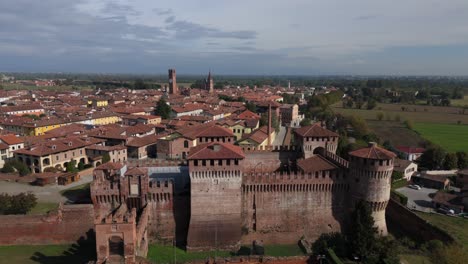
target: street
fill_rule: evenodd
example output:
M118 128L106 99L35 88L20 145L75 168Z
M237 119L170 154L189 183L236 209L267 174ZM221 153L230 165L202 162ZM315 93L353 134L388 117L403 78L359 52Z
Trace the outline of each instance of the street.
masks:
M427 188L423 187L419 190L412 189L408 187L403 187L396 190L397 191L407 196L408 198L408 202L407 206L408 208L426 212L433 211L432 206L432 199L429 195L438 191L439 190L435 189Z

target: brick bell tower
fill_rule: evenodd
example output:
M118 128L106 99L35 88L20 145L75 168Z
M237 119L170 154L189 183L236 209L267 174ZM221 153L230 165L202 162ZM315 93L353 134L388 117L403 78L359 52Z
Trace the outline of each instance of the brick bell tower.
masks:
M377 227L380 235L388 235L385 217L385 213L386 207L390 198L391 182L391 176L393 171L395 155L394 153L380 147L372 141L367 148L360 149L349 153L349 164L350 182L353 204L352 209L358 201L363 200L367 202L370 206L375 223L375 227Z
M169 69L168 72L169 81L168 79L169 85L169 94L179 94L176 78L176 70L174 69Z

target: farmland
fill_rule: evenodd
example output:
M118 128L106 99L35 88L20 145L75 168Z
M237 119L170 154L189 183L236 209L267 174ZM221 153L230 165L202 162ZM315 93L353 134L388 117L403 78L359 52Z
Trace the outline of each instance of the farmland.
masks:
M452 152L459 151L468 151L468 125L455 125L445 124L423 123L416 123L413 128L424 138L432 142L441 146L448 151Z
M340 113L344 115L354 115L359 116L367 120L377 120L377 115L379 112L384 113L383 120L394 120L399 118L401 121L410 120L414 122L423 123L457 124L459 120L463 124L468 124L468 111L464 114L462 114L462 108L458 107L445 107L435 106L415 105L393 104L377 104L377 107L371 110L348 108L343 108L341 102L332 106L332 110L336 113Z
M385 121L369 120L368 123L369 127L380 139L384 140L388 140L394 146L424 146L425 140L416 132L411 130L404 126L402 122L389 121Z

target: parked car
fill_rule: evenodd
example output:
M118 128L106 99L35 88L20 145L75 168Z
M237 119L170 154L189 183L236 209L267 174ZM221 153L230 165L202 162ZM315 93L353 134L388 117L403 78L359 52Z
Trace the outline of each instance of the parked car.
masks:
M407 186L412 189L419 190L421 189L421 186L415 184Z

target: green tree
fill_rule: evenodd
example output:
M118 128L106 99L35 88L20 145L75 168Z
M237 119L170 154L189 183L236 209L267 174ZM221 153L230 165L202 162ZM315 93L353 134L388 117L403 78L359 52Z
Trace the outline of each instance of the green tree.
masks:
M6 215L9 214L25 214L31 210L37 203L37 199L35 195L31 193L20 193L16 195L11 195L2 193L4 194L0 194L0 214Z
M448 170L455 169L458 167L458 162L456 153L447 153L444 160L444 169Z
M1 170L2 173L11 173L15 172L15 169L14 168L10 162L6 162Z
M353 130L353 135L358 138L362 138L365 135L369 133L369 129L367 124L365 120L361 117L352 115L349 119L349 124L352 126Z
M362 259L365 260L371 256L376 240L375 236L377 232L377 228L374 225L374 220L371 214L371 209L369 205L364 201L359 201L356 205L351 217L351 231L349 239L352 252Z
M134 89L139 90L143 89L147 89L148 88L147 84L146 84L140 79L139 79L135 81L134 85Z
M438 146L433 146L431 147L430 147L421 155L419 165L424 168L431 169L429 170L436 169L442 169L444 164L444 160L446 155L445 151L440 147Z
M314 254L325 254L328 248L329 249L333 249L337 256L342 257L347 257L348 253L348 247L346 239L341 233L324 233L314 242L312 246L312 250Z
M413 130L414 126L413 122L412 121L408 119L409 120L405 120L404 123L405 127L411 130Z
M373 99L369 99L367 103L367 109L370 110L374 109L377 105L377 102Z
M155 114L161 116L163 120L164 119L169 119L171 115L171 111L172 111L171 107L169 106L164 98L161 98L156 105Z
M274 128L278 133L280 126L279 119L274 111L272 111L271 122L272 128ZM268 114L263 114L261 117L260 122L260 126L267 126L268 124Z
M456 152L457 160L457 165L458 169L463 169L468 168L468 154L465 152Z
M312 123L311 119L307 118L305 118L300 122L300 126L302 127L311 125Z
M111 158L110 157L109 153L104 153L106 154L103 154L102 158L102 162L103 164L109 162Z
M66 167L66 171L69 172L76 172L78 170L76 166L76 161L72 159L73 160L69 160L71 161L67 163Z
M246 109L252 112L256 113L257 111L255 103L251 102L247 102L245 105Z

